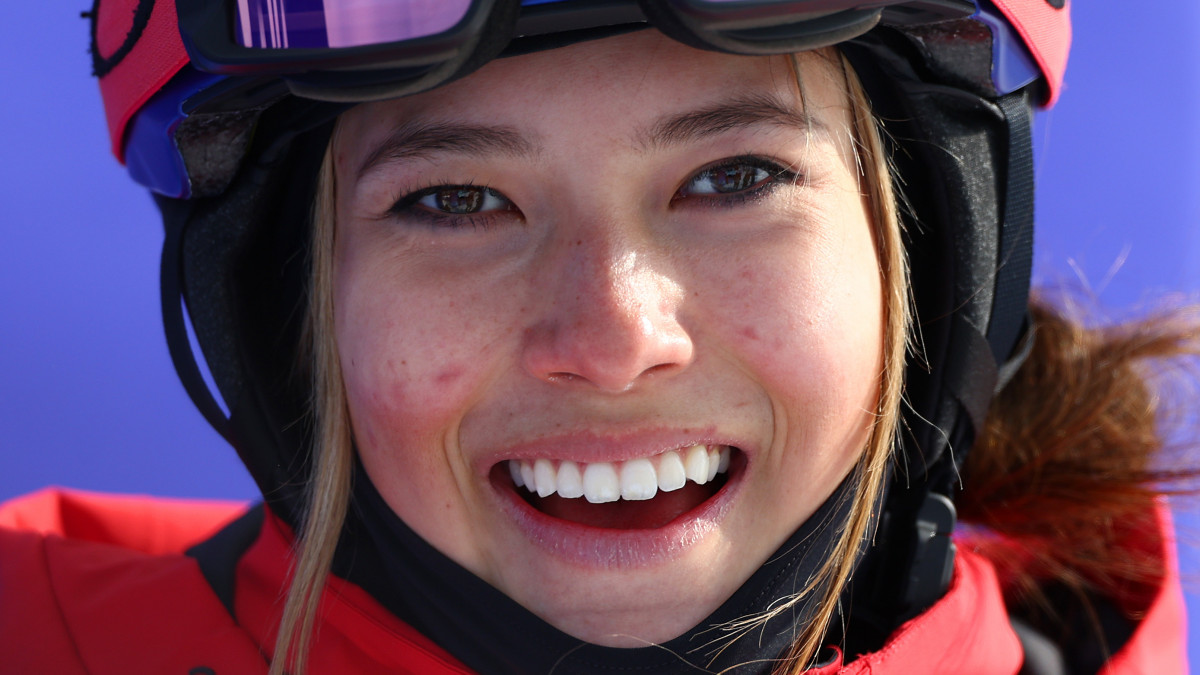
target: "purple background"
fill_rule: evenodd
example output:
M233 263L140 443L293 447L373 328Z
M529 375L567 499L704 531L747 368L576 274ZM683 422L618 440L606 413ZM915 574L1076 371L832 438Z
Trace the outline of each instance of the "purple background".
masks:
M157 270L161 230L152 202L111 157L96 83L88 77L87 26L78 16L91 2L9 2L0 34L0 124L4 140L0 176L0 212L7 213L0 248L0 500L52 484L95 490L182 496L251 499L258 493L236 457L191 406L173 374L159 324ZM1038 120L1038 277L1090 287L1104 308L1117 313L1166 293L1198 295L1200 283L1200 2L1173 0L1135 6L1124 0L1089 0L1075 6L1075 42L1061 104ZM1200 523L1193 506L1178 509L1184 537L1195 540ZM1196 580L1200 556L1185 550L1185 574ZM1192 627L1192 660L1200 659L1200 628ZM1192 592L1188 604L1197 617L1200 601Z

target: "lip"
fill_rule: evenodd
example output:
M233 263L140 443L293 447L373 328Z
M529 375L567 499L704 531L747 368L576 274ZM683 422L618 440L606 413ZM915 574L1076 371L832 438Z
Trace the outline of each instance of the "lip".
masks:
M506 449L486 465L487 480L500 509L533 545L556 557L578 566L596 569L614 569L653 566L680 556L721 526L742 486L750 459L744 445L675 431L632 435L623 439L589 434L547 439ZM510 459L550 458L583 462L613 462L649 456L697 444L731 446L735 448L727 480L720 490L700 504L664 525L653 529L611 529L594 527L552 517L536 509L521 497L508 478L508 471L491 471L500 462Z

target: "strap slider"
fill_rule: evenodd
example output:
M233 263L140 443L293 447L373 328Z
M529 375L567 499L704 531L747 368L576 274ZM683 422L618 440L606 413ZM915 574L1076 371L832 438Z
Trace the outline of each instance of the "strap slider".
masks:
M917 515L914 529L915 543L903 603L908 612L917 613L924 610L943 596L949 587L953 573L956 551L956 546L951 536L957 520L955 507L949 498L940 494L931 492L926 497Z

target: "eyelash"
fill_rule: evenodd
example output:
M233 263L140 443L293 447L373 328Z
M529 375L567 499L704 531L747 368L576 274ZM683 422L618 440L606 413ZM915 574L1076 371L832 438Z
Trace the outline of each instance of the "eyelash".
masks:
M757 156L749 155L723 159L698 171L676 190L671 200L672 204L686 200L703 207L726 208L757 201L767 197L782 185L802 183L803 174L777 162ZM419 220L436 229L488 229L497 225L500 218L507 214L523 217L519 209L503 194L488 187L466 183L434 185L408 193L397 199L387 212L389 217ZM698 180L713 176L716 172L742 170L748 168L767 174L746 187L727 192L688 192L687 188ZM505 208L492 208L469 213L457 214L437 211L435 206L420 204L425 198L456 191L477 194L482 206L489 200L501 200Z

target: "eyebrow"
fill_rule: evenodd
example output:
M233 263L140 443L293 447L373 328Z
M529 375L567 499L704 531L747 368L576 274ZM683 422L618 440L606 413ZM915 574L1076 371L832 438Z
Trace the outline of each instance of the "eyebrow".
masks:
M700 109L669 116L662 119L641 135L641 145L647 149L658 149L695 141L727 132L762 125L773 125L796 128L806 131L823 133L827 131L825 123L807 112L789 105L774 96L757 94L742 96Z
M520 157L532 156L537 153L538 147L513 127L441 122L413 122L399 126L365 158L357 173L359 180L377 165L403 160L424 158L443 153L476 155L481 154L496 154Z
M424 158L443 153L472 155L495 154L517 157L529 157L539 153L539 147L514 127L445 122L418 122L405 123L397 128L365 158L357 173L359 180L378 165L397 161ZM636 137L638 144L646 150L661 149L718 135L729 131L763 125L776 125L823 133L827 128L823 122L806 111L796 109L771 95L746 95L706 107L664 117Z

